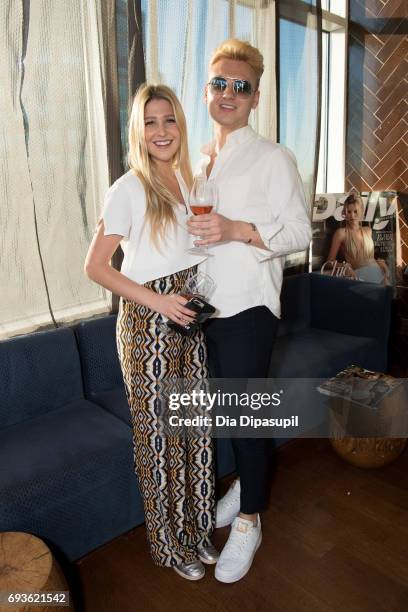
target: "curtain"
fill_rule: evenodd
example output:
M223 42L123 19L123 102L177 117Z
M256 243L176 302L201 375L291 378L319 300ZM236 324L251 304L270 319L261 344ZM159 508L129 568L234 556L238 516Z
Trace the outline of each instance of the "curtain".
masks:
M133 97L137 88L145 79L145 71L141 27L141 13L140 0L105 0L102 13L102 21L104 57L105 81L104 93L107 130L106 135L109 172L109 184L111 184L128 169L127 160L127 127L130 108ZM116 269L120 269L123 258L123 253L120 245L112 258L111 264ZM112 294L111 307L111 312L118 312L119 297Z
M321 92L321 12L320 0L281 0L279 7L279 141L293 151L297 159L299 170L303 180L306 196L312 208L317 175L320 132Z
M71 0L64 2L49 0L0 0L0 69L1 79L0 116L0 238L1 257L0 285L3 298L0 304L0 336L4 337L32 330L41 325L53 324L106 310L111 300L105 291L87 279L83 273L83 263L96 223L103 195L108 186L108 173L103 96L101 29L101 8L104 0Z
M299 171L303 181L306 199L312 212L318 169L321 118L322 44L321 0L281 0L279 4L278 26L279 50L279 117L278 122L279 142L288 147L296 156ZM286 258L285 266L288 273L295 273L304 271L308 258L308 253L292 254Z
M130 108L133 97L138 86L145 81L145 71L142 38L141 9L139 0L105 0L102 15L102 20L104 36L105 68L106 75L105 86L108 158L109 164L109 179L110 185L127 170L127 127Z
M251 125L264 136L276 139L275 36L275 2L266 0L142 0L143 35L146 60L147 81L165 83L174 89L180 99L186 114L193 167L200 157L200 146L212 138L212 128L203 100L203 93L206 82L209 58L214 50L223 40L232 36L246 40L260 49L264 57L265 71L261 81L261 96L259 106L251 118Z

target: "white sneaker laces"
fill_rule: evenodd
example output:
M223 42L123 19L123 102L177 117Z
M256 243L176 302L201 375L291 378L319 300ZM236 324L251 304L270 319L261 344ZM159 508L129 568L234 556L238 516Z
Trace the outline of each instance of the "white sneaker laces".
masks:
M225 557L233 557L240 556L241 552L246 546L249 534L249 530L246 532L240 532L236 529L233 529L231 533L228 541L226 547L226 551Z

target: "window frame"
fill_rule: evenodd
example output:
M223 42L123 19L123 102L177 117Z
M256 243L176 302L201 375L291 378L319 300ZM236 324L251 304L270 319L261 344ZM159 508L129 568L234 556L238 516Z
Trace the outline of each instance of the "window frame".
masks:
M322 104L326 102L325 113L322 109L321 139L320 141L317 183L316 192L321 193L343 192L345 188L346 129L347 121L347 36L348 32L347 5L345 6L346 18L326 10L322 9L322 35L327 36L327 53L325 65L322 67L322 91L326 91L326 100L322 99ZM334 61L341 64L340 68L342 73L340 78L334 78ZM334 50L334 38L337 34L342 35L338 45ZM340 136L338 128L339 120L341 124L341 131ZM323 77L327 81L323 84ZM343 50L340 58L340 49ZM325 159L320 159L323 154ZM320 172L325 173L322 177Z

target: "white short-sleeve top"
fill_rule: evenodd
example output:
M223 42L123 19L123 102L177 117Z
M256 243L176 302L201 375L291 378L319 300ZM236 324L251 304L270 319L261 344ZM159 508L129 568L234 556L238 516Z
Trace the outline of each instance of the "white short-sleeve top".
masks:
M123 236L121 243L124 254L121 271L124 275L140 284L166 276L191 267L203 261L205 257L191 254L186 251L193 246L191 236L187 231L186 224L188 217L188 212L184 203L175 207L176 225L169 225L166 235L166 241L162 243L160 252L154 245L150 236L150 225L145 223L146 201L144 187L140 180L133 172L129 171L115 182L108 191L105 198L102 214L104 225L104 235L118 235ZM183 196L186 202L188 198L188 190L180 173L177 169L175 173Z

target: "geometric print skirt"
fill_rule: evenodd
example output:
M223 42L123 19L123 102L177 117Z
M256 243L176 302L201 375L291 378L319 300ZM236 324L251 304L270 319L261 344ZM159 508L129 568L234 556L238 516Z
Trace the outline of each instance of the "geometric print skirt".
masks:
M207 545L214 527L214 474L212 441L210 435L194 436L164 436L161 431L158 389L158 383L164 379L185 379L190 380L207 378L207 356L202 329L189 337L167 332L162 327L162 315L132 301L121 298L117 323L117 345L131 416L133 432L134 465L143 499L147 534L153 561L159 566L172 566L197 559L196 544ZM194 267L147 283L143 286L162 294L180 293L186 280L197 271Z

